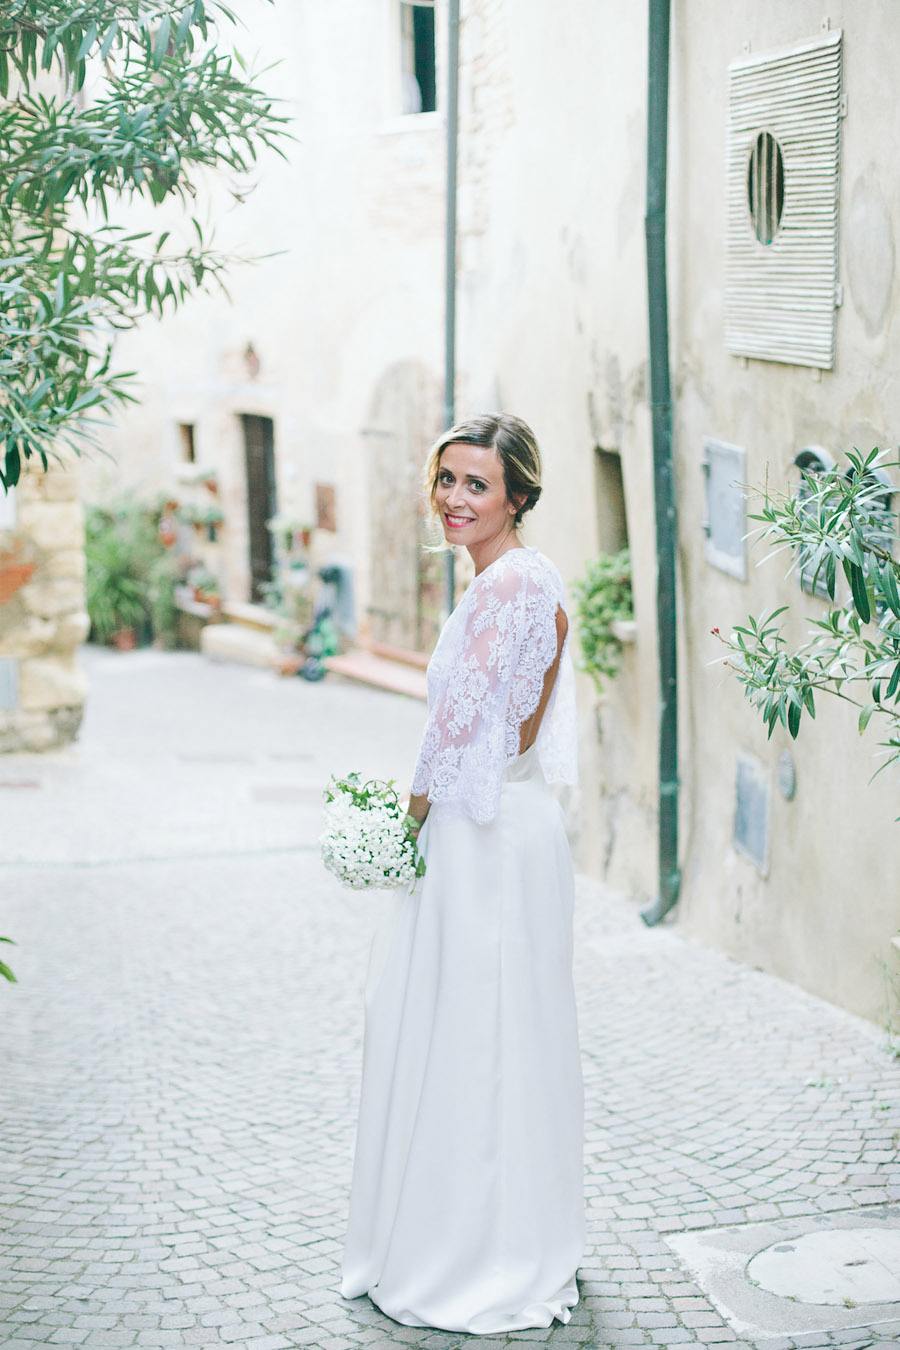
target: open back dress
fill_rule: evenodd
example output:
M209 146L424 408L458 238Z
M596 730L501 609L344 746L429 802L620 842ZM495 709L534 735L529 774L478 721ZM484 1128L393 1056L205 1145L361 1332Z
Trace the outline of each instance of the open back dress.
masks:
M568 629L559 648L556 608L566 609L565 588L556 566L534 547L510 548L474 578L441 631L427 670L428 714L411 788L432 802L418 839L428 869L410 893L396 893L394 910L373 941L366 986L363 1070L341 1291L347 1299L365 1295L399 1323L487 1335L568 1321L579 1296L575 1274L585 1251L583 1086L572 970L574 876L563 811L549 784L577 782L575 695ZM545 674L559 662L535 740L520 754L520 730L540 706Z

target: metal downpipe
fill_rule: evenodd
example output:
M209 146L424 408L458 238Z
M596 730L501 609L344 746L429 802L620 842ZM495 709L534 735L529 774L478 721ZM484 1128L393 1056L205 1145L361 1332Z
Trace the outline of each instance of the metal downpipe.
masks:
M660 922L678 901L680 887L678 852L677 622L676 607L676 520L672 457L672 401L670 384L666 252L666 205L670 0L649 0L648 47L647 181L645 226L648 305L650 398L652 434L656 559L656 604L659 687L658 762L659 783L658 814L658 897L640 912L648 927Z
M455 394L456 372L457 212L458 130L459 45L460 23L460 0L448 0L447 61L445 245L444 367L443 426L446 431L456 420ZM445 585L445 614L449 615L455 604L455 556L451 548L446 552Z

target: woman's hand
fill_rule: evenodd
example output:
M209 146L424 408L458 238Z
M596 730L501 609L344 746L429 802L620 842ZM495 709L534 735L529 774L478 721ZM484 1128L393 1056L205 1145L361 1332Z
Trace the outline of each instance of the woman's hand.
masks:
M410 794L407 802L403 804L415 832L417 833L427 816L431 803L426 795Z

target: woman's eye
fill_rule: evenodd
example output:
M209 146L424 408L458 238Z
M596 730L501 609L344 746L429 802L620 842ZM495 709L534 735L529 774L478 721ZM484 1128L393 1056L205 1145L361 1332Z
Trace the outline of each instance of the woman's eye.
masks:
M480 491L484 489L485 485L477 480L472 482L472 486Z

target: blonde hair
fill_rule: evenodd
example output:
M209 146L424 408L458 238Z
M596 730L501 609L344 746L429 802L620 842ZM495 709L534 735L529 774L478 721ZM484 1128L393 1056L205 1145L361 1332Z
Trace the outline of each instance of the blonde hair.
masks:
M495 449L501 462L507 499L512 505L516 499L525 497L514 516L514 528L519 529L525 514L535 506L541 495L541 457L536 438L530 427L523 420L508 414L497 413L478 416L458 423L442 434L432 447L425 466L424 485L432 515L438 514L435 502L442 453L447 446L454 443L462 443Z

